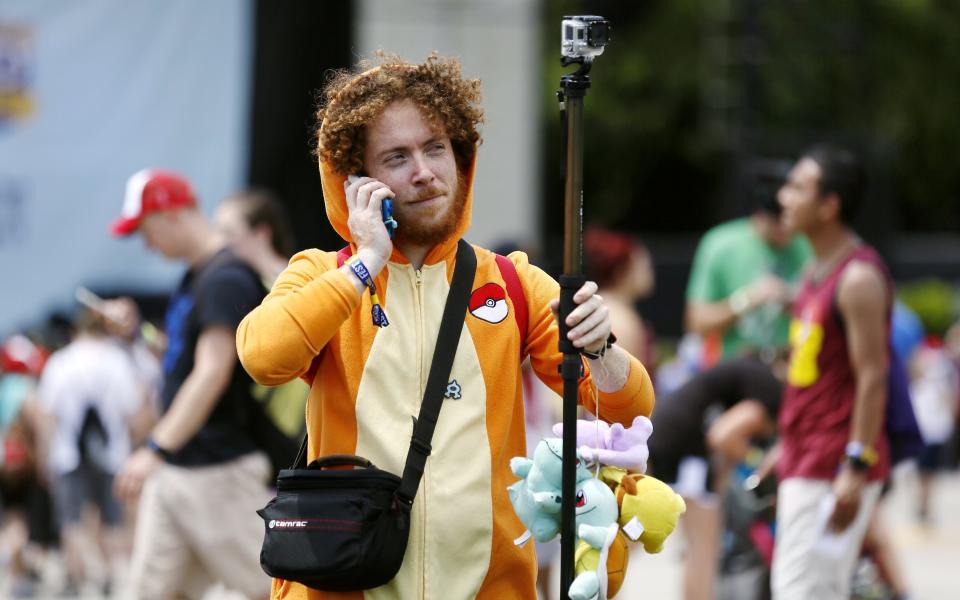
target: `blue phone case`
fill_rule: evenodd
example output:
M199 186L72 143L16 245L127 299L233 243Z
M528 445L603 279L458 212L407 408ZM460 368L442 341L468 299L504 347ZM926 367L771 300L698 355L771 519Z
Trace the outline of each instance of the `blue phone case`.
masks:
M393 219L392 203L393 203L392 199L384 199L381 204L381 210L383 222L391 239L393 239L398 225L397 221Z

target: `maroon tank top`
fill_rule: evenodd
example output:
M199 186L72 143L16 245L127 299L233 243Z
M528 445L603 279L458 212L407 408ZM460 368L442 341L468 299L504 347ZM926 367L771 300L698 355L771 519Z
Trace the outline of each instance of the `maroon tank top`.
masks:
M779 417L782 454L778 464L778 474L781 480L790 477L833 480L842 461L849 436L850 424L856 388L855 376L849 360L846 332L836 303L837 287L844 269L853 261L867 262L878 267L887 281L887 339L889 348L889 330L892 283L887 268L875 250L868 246L860 246L841 262L822 281L816 282L809 276L804 279L794 305L790 333L790 361L786 387ZM889 449L882 425L875 444L879 457L878 463L867 472L870 481L884 479L889 471Z

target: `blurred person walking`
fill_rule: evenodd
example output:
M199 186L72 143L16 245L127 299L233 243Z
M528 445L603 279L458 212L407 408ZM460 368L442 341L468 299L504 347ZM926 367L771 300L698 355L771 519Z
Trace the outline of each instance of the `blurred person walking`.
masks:
M687 600L709 600L716 597L723 517L723 501L732 469L745 458L754 444L768 445L775 436L775 426L783 387L769 367L756 358L743 357L726 361L695 375L677 390L660 397L652 417L655 427L648 443L650 454L648 473L670 484L685 500L688 509L681 518L685 538L683 598ZM759 591L766 582L766 568L753 569L752 580L744 587ZM747 600L753 597L740 594L739 600Z
M960 409L960 378L957 367L948 351L941 342L928 338L913 352L909 366L911 375L910 390L911 399L924 444L924 448L917 461L919 476L917 516L922 525L930 524L931 497L935 477L945 466L945 446L953 434Z
M0 594L15 598L33 597L40 582L41 565L32 549L54 546L58 540L51 499L42 462L43 451L40 447L40 425L36 397L37 382L46 360L46 353L23 334L16 334L7 338L0 347L0 563L6 570L8 577Z
M951 359L958 373L960 373L960 319L950 326L944 336L944 347L948 355ZM945 445L945 465L952 470L956 470L960 462L960 413L954 421L954 429L952 435ZM960 396L956 400L960 405Z
M286 210L278 198L267 190L254 188L229 196L220 203L214 213L213 225L235 254L250 264L260 275L267 288L271 287L278 276L285 269L294 250L294 243L292 229Z
M853 571L869 521L890 468L889 444L883 430L888 384L892 282L882 259L853 232L849 225L864 195L865 177L857 159L850 152L829 146L817 146L802 154L779 193L785 227L808 236L816 259L803 281L794 306L787 385L779 417L780 441L777 531L772 574L774 600L811 599L826 600L848 598Z
M214 214L213 223L215 228L224 238L235 254L247 262L258 272L266 289L270 289L278 276L286 267L294 248L293 232L286 210L277 197L269 191L261 189L250 189L228 197L219 204ZM303 380L296 379L279 386L263 386L256 384L253 392L256 399L261 402L266 413L284 434L297 441L291 442L291 463L304 431L305 423L304 414L309 387Z
M707 231L697 247L686 292L685 324L687 331L701 335L709 342L721 341L719 351L708 343L704 362L707 367L717 361L748 354L758 355L769 364L786 348L788 339L789 309L792 294L791 286L799 280L804 267L812 256L810 246L803 237L785 229L780 218L781 209L774 189L766 193L767 186L758 185L750 216L723 223Z
M164 384L162 396L163 414L143 446L130 457L115 481L116 494L125 499L140 497L131 568L134 596L150 600L180 597L199 598L214 582L252 598L266 598L270 582L258 567L263 525L255 513L267 500L268 461L247 433L251 380L238 365L233 334L242 317L261 300L264 291L257 274L231 252L200 211L189 183L177 173L144 169L129 178L121 217L111 226L114 235L127 236L139 231L148 247L167 258L185 262L188 268L168 307L166 317L167 349L163 358Z
M69 344L52 355L44 368L38 390L47 467L52 480L54 498L61 525L61 537L67 570L67 582L63 595L74 596L89 583L96 583L108 596L123 557L122 510L112 491L114 477L130 454L130 430L135 417L149 399L139 381L139 375L132 360L109 336L102 318L85 308L76 319L77 334ZM105 568L101 581L93 581L85 567L92 561L88 551L92 539L98 552L94 560ZM87 506L94 508L99 518L91 532L84 519Z

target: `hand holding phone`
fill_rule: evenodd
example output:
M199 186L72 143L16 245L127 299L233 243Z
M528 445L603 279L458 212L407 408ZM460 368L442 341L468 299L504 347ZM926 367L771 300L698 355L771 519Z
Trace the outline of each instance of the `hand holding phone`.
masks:
M393 217L393 200L390 198L386 198L381 201L381 218L391 240L395 237L396 230L398 226L397 222ZM348 185L351 185L359 179L360 179L361 175L350 175L347 179Z

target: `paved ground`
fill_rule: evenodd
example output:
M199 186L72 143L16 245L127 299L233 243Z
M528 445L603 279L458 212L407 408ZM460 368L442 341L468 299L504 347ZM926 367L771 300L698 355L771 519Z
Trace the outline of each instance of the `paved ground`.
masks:
M884 514L893 533L898 555L910 585L913 600L939 600L960 599L960 474L952 473L941 476L937 483L932 512L932 523L930 527L920 527L914 517L913 492L915 488L915 474L907 468L897 472L895 479L896 484L885 502ZM657 555L640 555L631 562L627 580L617 598L623 600L681 600L680 585L681 572L682 538L677 536L669 540L664 551ZM40 590L37 597L58 600L62 598L53 594L54 585L51 583ZM204 600L224 600L235 597L215 590ZM52 582L58 580L61 574L55 563L49 570L48 579ZM112 596L117 600L129 598L121 586ZM0 572L0 598L7 598L5 582ZM81 597L87 599L103 598L93 590L88 590ZM552 598L558 598L559 594L553 593Z

